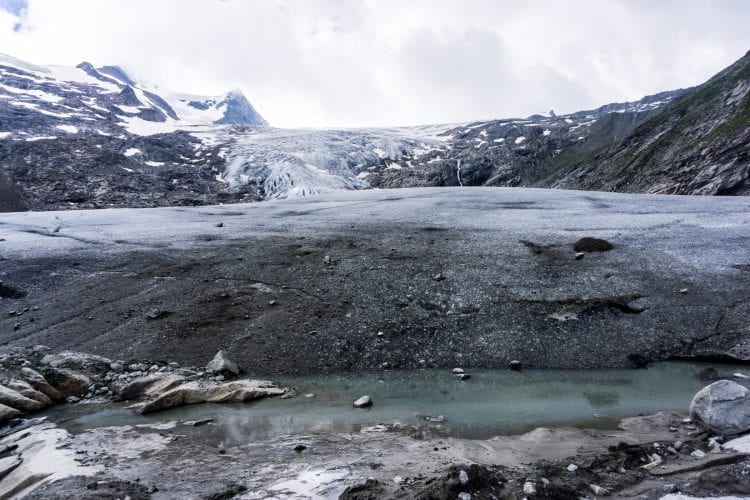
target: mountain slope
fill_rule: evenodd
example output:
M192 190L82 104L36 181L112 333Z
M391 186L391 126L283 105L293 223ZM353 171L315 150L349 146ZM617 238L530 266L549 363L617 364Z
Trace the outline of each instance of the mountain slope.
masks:
M573 162L565 174L545 184L551 186L620 191L686 194L750 194L750 51L744 57L705 83L687 92L656 115L638 126L624 138L602 147L596 151L592 160Z
M691 89L662 92L635 102L608 104L596 109L559 116L553 114L461 124L381 129L324 130L290 130L271 128L239 90L213 97L167 93L139 81L117 66L41 67L0 54L0 189L5 195L0 210L129 207L212 204L314 195L344 189L392 188L424 186L526 186L683 194L750 194L748 149L750 144L750 54L746 56L704 84Z

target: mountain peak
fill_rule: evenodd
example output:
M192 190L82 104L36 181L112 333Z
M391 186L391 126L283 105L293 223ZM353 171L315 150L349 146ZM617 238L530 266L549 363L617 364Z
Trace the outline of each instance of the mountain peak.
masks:
M226 94L223 101L218 105L225 104L224 116L213 123L219 124L257 126L259 125L264 126L268 125L267 121L259 114L239 89L233 89Z

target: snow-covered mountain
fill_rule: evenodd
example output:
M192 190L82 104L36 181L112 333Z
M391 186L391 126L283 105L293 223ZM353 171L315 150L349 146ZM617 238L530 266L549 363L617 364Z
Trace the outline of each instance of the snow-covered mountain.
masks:
M31 141L77 133L124 134L148 135L186 130L194 130L214 125L266 126L266 122L237 89L223 95L210 97L160 93L147 84L139 83L118 66L105 66L96 68L86 61L75 67L33 65L0 53L0 117L3 121L0 127L5 138Z
M750 167L746 159L750 132L746 124L750 102L750 56L746 56L706 84L692 89L663 92L634 102L609 104L596 109L558 116L553 113L520 119L491 120L472 123L380 129L321 130L271 128L238 90L214 97L167 93L140 81L117 66L96 67L85 62L75 67L34 65L0 54L0 194L0 210L193 205L303 196L344 189L479 185L568 187L628 191L715 194L742 194L750 191ZM680 125L683 116L691 116L690 140L684 143L669 130ZM653 144L662 144L671 137L658 161L649 155ZM718 143L703 137L722 130ZM699 117L711 115L711 124Z

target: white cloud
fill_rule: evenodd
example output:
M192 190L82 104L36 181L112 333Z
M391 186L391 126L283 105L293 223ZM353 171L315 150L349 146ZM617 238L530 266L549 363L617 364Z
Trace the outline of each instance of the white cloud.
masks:
M746 22L750 17L750 3L743 0L581 0L577 1L539 0L532 2L486 0L273 0L130 0L121 2L93 0L29 0L20 31L14 31L18 18L0 9L0 50L35 63L75 64L86 59L97 65L120 64L137 76L167 89L188 93L217 94L238 86L269 121L276 126L366 126L466 121L483 118L521 116L552 110L561 113L639 97L662 90L697 84L741 56L750 46Z

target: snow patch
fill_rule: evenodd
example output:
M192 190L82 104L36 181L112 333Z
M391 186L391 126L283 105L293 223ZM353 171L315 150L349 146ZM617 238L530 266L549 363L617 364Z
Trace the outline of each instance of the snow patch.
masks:
M165 163L163 162L151 161L147 161L143 163L147 164L146 165L154 167L157 167L165 165Z
M137 148L129 148L122 154L127 157L131 157L137 154L142 154L141 150Z
M79 130L78 128L72 125L57 125L56 128L65 132L72 134L77 134Z
M526 139L526 137L525 136L521 136L517 138L516 138L514 142L517 145L523 143Z

